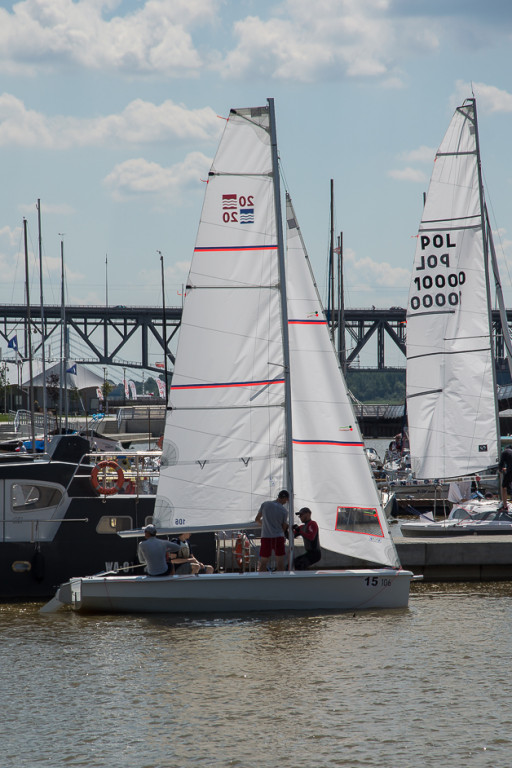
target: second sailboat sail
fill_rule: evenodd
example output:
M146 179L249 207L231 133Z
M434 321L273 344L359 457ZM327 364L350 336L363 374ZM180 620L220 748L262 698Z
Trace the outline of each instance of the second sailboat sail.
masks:
M495 398L495 377L491 345L490 304L486 227L481 177L475 100L470 99L457 109L437 153L418 235L407 312L407 407L412 469L417 478L451 478L481 471L496 462L498 457L498 426Z

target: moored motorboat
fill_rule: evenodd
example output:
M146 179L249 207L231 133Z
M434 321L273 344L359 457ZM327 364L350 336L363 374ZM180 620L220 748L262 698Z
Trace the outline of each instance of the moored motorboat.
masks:
M472 500L459 504L454 505L447 517L443 519L433 520L422 519L415 521L400 521L400 529L403 536L408 537L421 537L479 535L497 535L512 534L512 508L506 509L501 508L501 501L496 500Z

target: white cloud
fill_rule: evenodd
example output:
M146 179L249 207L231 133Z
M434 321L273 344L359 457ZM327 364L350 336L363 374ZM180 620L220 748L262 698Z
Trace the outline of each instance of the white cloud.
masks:
M105 0L24 0L13 5L12 10L0 9L0 71L21 72L37 75L41 67L61 67L67 63L74 63L90 69L103 70L111 69L135 73L160 72L168 76L180 76L196 73L203 63L194 45L188 28L213 22L219 0L150 0L135 11L124 16L112 14L117 3Z
M410 53L429 52L438 47L439 39L434 21L426 23L424 19L391 17L388 3L383 0L319 0L313 3L308 0L286 0L283 4L274 8L273 13L267 20L252 15L234 23L234 31L238 41L236 48L227 55L221 66L222 73L228 77L266 76L307 82L322 78L359 77L384 77L389 86L397 88L401 79L393 72L398 60Z
M44 215L50 215L67 216L75 214L76 211L73 207L66 203L55 204L41 203L41 213ZM37 206L33 203L23 203L18 206L20 212L27 216L33 214Z
M409 167L403 169L389 170L388 175L398 181L402 181L419 183L423 183L428 180L427 176L422 171Z
M200 152L192 152L186 156L184 161L168 168L164 168L157 163L148 161L142 158L128 160L116 166L103 182L115 199L121 200L133 195L152 194L179 196L183 193L184 189L192 185L200 189L199 183L201 179L206 179L212 161Z
M374 291L376 287L395 288L408 288L410 283L410 270L400 267L394 267L388 262L378 262L368 257L358 259L357 255L350 248L344 254L344 263L348 267L347 272L350 276L351 285L349 289L365 290ZM368 281L368 275L372 276L371 281Z
M32 146L49 149L66 149L71 147L102 146L115 143L138 144L167 141L172 138L182 140L207 141L217 138L222 128L222 122L210 107L192 110L168 100L158 105L138 99L131 102L121 113L95 118L78 118L59 116L51 117L27 108L21 100L10 94L5 93L0 96L0 146Z
M456 83L456 93L452 99L454 107L462 102L466 98L470 97L473 91L477 100L478 111L507 113L512 112L512 95L506 91L484 83L470 83L459 80Z
M400 154L400 159L406 162L417 163L415 162L433 164L435 157L436 149L423 145L422 145L416 149L405 151Z

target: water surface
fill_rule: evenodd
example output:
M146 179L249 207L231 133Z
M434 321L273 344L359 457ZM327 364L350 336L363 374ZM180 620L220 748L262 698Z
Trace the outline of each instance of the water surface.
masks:
M67 612L40 616L37 604L0 605L1 671L3 731L1 764L13 768L119 766L123 768L183 768L191 766L230 766L238 768L296 768L300 766L367 768L410 768L433 766L510 768L511 730L512 583L463 585L414 585L409 610L352 614L266 614L221 617L119 616L82 616Z

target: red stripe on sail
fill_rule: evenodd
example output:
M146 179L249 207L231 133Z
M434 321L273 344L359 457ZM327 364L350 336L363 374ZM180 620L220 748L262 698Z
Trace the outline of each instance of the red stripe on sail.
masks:
M196 247L193 252L232 252L239 251L241 252L246 251L269 250L277 250L278 245L261 245L257 246L240 246Z
M363 447L365 443L361 442L349 441L319 440L299 440L293 439L292 442L298 445L330 445L344 447Z
M326 320L315 320L289 319L288 323L291 325L327 325Z
M275 380L266 380L242 382L223 382L203 384L175 385L171 386L171 391L181 390L202 389L223 388L246 387L254 387L275 384L284 384L284 379L279 379Z

